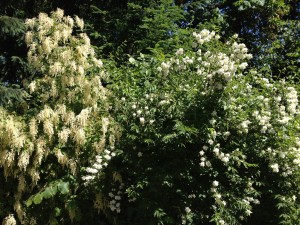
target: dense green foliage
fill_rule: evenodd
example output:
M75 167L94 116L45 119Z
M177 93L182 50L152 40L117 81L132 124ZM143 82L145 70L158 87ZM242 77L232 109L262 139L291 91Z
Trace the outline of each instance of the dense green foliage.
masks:
M161 0L139 1L134 0L90 1L40 1L0 1L0 221L3 225L28 224L118 224L122 225L161 224L272 225L300 223L300 138L299 134L300 124L298 97L300 69L300 4L298 0L206 0L184 1Z

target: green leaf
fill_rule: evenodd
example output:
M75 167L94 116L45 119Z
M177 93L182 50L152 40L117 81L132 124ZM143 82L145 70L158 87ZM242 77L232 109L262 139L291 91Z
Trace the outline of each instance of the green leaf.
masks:
M173 134L168 134L163 137L162 140L162 141L166 143L170 143L173 139L177 137L177 134L175 133L171 133Z
M30 207L32 204L32 198L29 198L25 203L26 207Z
M164 210L160 208L156 210L155 209L154 216L154 217L159 218L161 218L165 216L167 214L163 211Z
M38 193L39 194L36 194L33 198L33 200L34 204L38 205L39 204L42 202L43 198L43 196L42 195Z
M65 194L69 193L70 189L69 191L69 183L67 182L62 182L57 185L58 189L59 190L61 194L65 195Z
M52 197L56 194L56 190L55 189L51 187L47 187L43 193L42 191L43 198L48 199Z
M55 216L58 217L61 213L61 209L57 207L53 210L55 211Z

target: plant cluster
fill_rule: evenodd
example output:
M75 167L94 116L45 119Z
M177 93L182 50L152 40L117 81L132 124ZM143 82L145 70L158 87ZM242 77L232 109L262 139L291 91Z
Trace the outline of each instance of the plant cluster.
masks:
M38 205L47 198L49 202L55 202L55 197L59 195L72 194L72 198L66 197L70 201L74 201L78 187L83 182L80 176L83 166L101 152L108 142L113 149L114 137L113 131L110 129L112 122L107 111L107 99L110 92L102 86L101 80L105 78L105 73L102 67L102 61L96 58L87 35L80 32L84 25L83 21L77 17L73 18L65 16L63 10L58 9L49 16L44 13L39 14L39 18L29 19L25 22L28 29L26 36L26 42L28 46L28 62L42 75L30 83L28 87L30 95L30 108L24 116L12 114L1 107L0 128L1 136L1 182L3 191L10 197L18 219L22 223L48 223L32 217L26 212L24 202L29 209L33 203ZM56 205L50 204L46 210L50 210L50 222L55 224ZM68 207L71 219L73 219L74 207ZM5 220L4 224L11 224L11 214ZM44 216L38 212L38 216ZM15 183L15 187L10 186Z
M129 58L126 66L116 67L107 63L106 72L101 60L96 58L87 35L82 32L84 24L81 19L64 16L64 12L59 9L49 16L43 13L36 18L27 20L26 42L29 48L28 61L42 75L29 84L30 100L28 113L21 116L0 108L0 180L4 187L0 190L0 194L8 196L9 201L0 207L0 216L4 215L3 225L17 224L17 220L24 224L84 224L88 221L94 224L149 224L207 224L226 225L249 224L263 217L266 224L299 224L300 140L300 112L297 87L283 80L275 81L249 67L248 62L252 57L244 43L239 43L237 34L223 42L216 32L205 29L198 31L190 31L181 45L166 53L157 48L152 54ZM104 80L112 81L105 88L101 85Z

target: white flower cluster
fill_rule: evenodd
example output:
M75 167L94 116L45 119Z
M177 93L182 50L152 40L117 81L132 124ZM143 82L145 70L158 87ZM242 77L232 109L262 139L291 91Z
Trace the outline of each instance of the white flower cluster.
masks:
M199 33L194 32L193 35L195 38L198 44L202 44L206 42L209 42L211 39L216 38L214 39L219 39L220 37L219 35L215 35L217 34L213 31L210 31L206 29L204 29Z
M294 87L288 87L287 89L288 93L286 94L287 108L288 112L292 115L297 114L295 113L299 113L298 108L298 94Z
M14 116L8 114L4 109L0 109L0 140L1 144L0 155L0 165L4 170L4 176L7 177L11 175L16 176L18 172L22 173L27 171L30 161L30 157L34 151L34 145L31 139L28 139L26 132L26 127L21 118Z
M241 133L246 133L247 135L248 131L248 127L250 123L251 124L252 123L248 120L246 120L242 122L239 127L240 128L239 131Z
M231 44L232 52L233 52L230 57L236 61L238 63L239 63L243 60L247 59L251 59L252 57L252 55L247 53L248 51L248 50L245 44L241 43L241 44L236 43L238 42L233 42L232 46ZM239 66L242 70L246 68L247 67L247 63L246 62L242 62Z
M25 143L25 137L22 131L23 129L23 124L19 121L15 120L13 116L7 115L7 113L2 109L0 109L0 125L3 130L3 133L5 130L5 134L1 135L1 141L3 146L8 145L13 149L20 151L20 149L24 147Z
M86 172L90 175L83 176L82 179L87 182L85 183L87 184L95 179L98 173L100 173L104 168L108 166L109 162L112 158L116 156L115 152L105 149L103 153L101 155L97 155L95 161L91 167L86 168Z
M255 100L259 103L257 110L253 111L252 115L255 121L254 124L257 123L260 128L260 132L264 134L265 133L274 133L276 124L283 125L287 125L293 119L295 115L299 114L298 103L297 91L293 87L289 87L284 90L284 93L273 96L266 97L261 95L257 96ZM272 88L274 91L278 89L272 85L266 78L263 78L258 82L268 88Z
M55 152L56 158L57 156L58 162L62 165L67 165L67 164L69 161L69 159L67 155L63 153L60 149L57 149Z
M54 138L54 135L57 131L58 140L61 145L65 145L70 138L79 146L83 146L86 140L86 135L84 129L88 124L89 114L92 108L84 108L76 117L74 112L67 110L66 106L62 104L58 104L54 110L45 104L44 108L37 116L37 121L33 119L31 120L30 127L31 135L35 137L37 133L37 125L41 123L43 124L43 131L48 137L50 139ZM59 124L63 124L62 128L58 130Z
M198 69L197 73L205 77L208 83L212 86L214 85L216 89L222 89L223 84L224 85L222 81L229 82L235 74L236 70L236 66L234 65L234 61L230 60L229 57L222 53L217 53L219 54L215 55L210 52L206 52L201 58L203 67L199 69Z
M226 206L227 202L224 200L223 199L221 193L218 192L218 186L220 185L216 186L213 183L213 186L211 188L212 195L215 200L216 204L220 206Z
M30 153L28 151L24 150L24 152L23 150L19 157L18 166L20 169L26 171L26 169L29 163Z
M90 40L86 34L82 33L76 36L72 35L75 24L82 30L84 25L83 21L76 16L75 21L70 17L62 17L63 11L59 9L50 17L42 12L37 19L30 19L26 21L26 25L31 30L26 33L26 42L29 47L28 58L29 62L38 70L46 76L41 79L33 81L29 86L30 93L33 93L40 89L45 90L41 95L42 99L46 101L54 98L59 103L71 103L75 101L78 95L82 97L85 104L90 106L95 105L99 97L105 98L105 94L98 75L89 80L83 77L93 68L101 68L103 63L95 57L94 51L90 44ZM50 65L45 65L40 62L46 62ZM104 71L99 74L105 76Z
M211 188L212 196L215 200L217 206L213 206L214 209L217 210L219 206L220 207L226 207L227 203L224 199L223 201L223 196L221 195L220 190L218 190L220 185L219 181L215 180L213 180ZM243 206L244 215L248 217L251 213L252 215L252 208L251 203L256 204L260 204L260 202L258 199L245 195L243 199L242 197L240 204L244 205ZM252 182L249 181L247 186L251 189L252 187ZM219 222L221 224L226 224L225 221L226 220L220 220ZM224 221L222 222L220 222L220 221Z
M203 149L199 152L200 158L200 164L199 162L200 167L206 167L204 166L208 167L211 167L211 162L205 157L205 153L208 149L208 146L205 145L201 148Z
M175 54L178 55L183 55L184 53L184 52L183 48L179 48Z
M269 166L273 173L280 173L284 177L286 177L292 175L293 173L298 171L300 167L300 150L295 147L292 147L287 150L289 151L284 151L280 149L273 149L269 147L266 151L263 151L265 155L266 153L271 159ZM291 164L286 160L287 158L287 154L293 155L293 159Z
M220 225L227 225L227 223L222 219L221 219L218 221Z
M274 173L278 173L279 171L279 165L276 163L275 163L271 165L270 166Z
M15 219L13 214L12 214L8 215L8 216L4 218L2 225L16 225L17 223Z
M232 50L232 54L230 55L220 52L215 53L215 52L208 51L202 52L201 48L201 44L211 41L213 38L218 39L218 35L205 29L197 33L192 33L200 47L196 53L186 52L181 48L176 51L175 56L168 61L163 61L157 70L164 75L168 75L173 71L177 73L183 71L184 71L188 68L196 68L198 76L202 76L205 82L203 84L205 85L204 90L207 89L207 92L223 89L226 85L235 75L237 70L241 71L245 70L248 64L243 61L252 57L251 54L247 54L248 50L244 44L238 44L235 42L231 45ZM227 44L231 44L230 42Z
M267 133L265 132L272 133L274 132L274 130L272 127L272 124L270 123L271 117L271 112L267 111L261 111L261 112L256 110L251 114L255 117L253 118L259 123L257 124L261 126L260 132L263 133ZM266 103L269 101L263 101ZM263 99L266 100L268 99ZM267 107L267 104L266 105Z
M162 62L160 67L158 67L158 71L161 72L162 71L164 75L168 75L169 74L170 66L171 66L169 62Z
M200 156L203 156L200 159L200 165L201 167L208 166L206 167L211 167L211 162L209 161L204 157L203 157L205 153L208 149L212 149L212 153L213 152L215 157L216 157L220 160L225 164L227 164L228 163L230 159L230 155L229 153L225 153L220 150L220 143L216 143L217 137L218 135L222 135L218 133L213 129L211 129L210 132L208 141L208 145L206 145L202 146L202 150L199 152ZM230 134L230 132L228 130L227 132L223 132L225 133L221 136L225 136L224 139L228 139L227 138Z
M155 119L153 113L152 114L151 109L154 99L155 95L153 94L145 94L144 101L135 102L131 103L131 111L133 111L132 114L133 117L138 119L138 120L141 125L145 125L149 124L150 125L154 123L155 121ZM125 101L125 98L124 99Z
M190 207L185 207L185 215L182 215L181 220L182 222L180 223L184 225L187 224L191 224L193 222L192 217L193 217L193 213Z
M118 189L112 188L111 192L108 195L110 199L109 200L109 207L111 211L119 213L121 212L121 202L122 196L121 198L123 187L124 189L124 184L121 183Z

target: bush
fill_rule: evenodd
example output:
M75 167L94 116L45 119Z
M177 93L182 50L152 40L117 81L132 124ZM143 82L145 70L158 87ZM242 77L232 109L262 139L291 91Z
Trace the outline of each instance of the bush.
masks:
M4 206L0 205L1 219L8 214L3 224L14 224L14 216L23 224L63 224L80 219L77 201L83 191L82 168L97 154L102 151L107 139L111 138L115 135L107 131L113 123L109 116L107 108L107 98L110 92L101 85L101 79L105 79L105 73L102 67L102 61L96 58L87 35L80 32L84 25L83 21L77 17L73 19L64 15L63 11L59 9L50 16L43 13L39 14L38 18L29 19L25 22L28 30L26 34L26 42L29 48L28 55L28 60L33 67L41 76L30 83L28 89L31 97L27 104L31 106L22 116L0 108L0 131L1 149L0 153L1 183L1 203L4 202ZM14 210L16 215L9 214Z
M139 59L129 58L129 65L113 73L114 84L110 88L116 96L114 100L114 118L122 127L122 137L116 146L122 153L118 159L111 164L111 171L117 171L122 178L122 183L104 180L108 206L111 210L109 217L114 218L114 211L117 216L117 224L152 224L246 224L247 219L258 224L299 223L295 212L299 194L299 113L296 89L283 81L275 82L266 78L252 69L247 69L247 61L251 56L244 45L236 43L236 36L224 44L219 41L219 36L207 30L203 30L187 39L182 48L176 49L171 57L161 54L147 57L142 55ZM116 210L115 201L111 199L116 184L123 187L121 194L120 211ZM293 210L286 209L292 203Z

